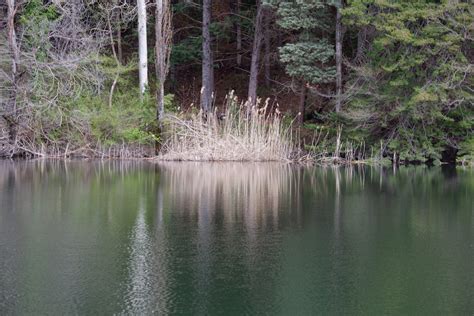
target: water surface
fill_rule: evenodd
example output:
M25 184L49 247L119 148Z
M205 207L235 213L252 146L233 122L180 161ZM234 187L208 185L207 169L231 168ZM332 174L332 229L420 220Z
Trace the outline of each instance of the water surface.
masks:
M474 172L468 169L411 167L398 169L364 168L307 168L276 164L196 163L79 162L43 161L16 162L0 161L0 314L218 314L223 315L304 314L474 314Z

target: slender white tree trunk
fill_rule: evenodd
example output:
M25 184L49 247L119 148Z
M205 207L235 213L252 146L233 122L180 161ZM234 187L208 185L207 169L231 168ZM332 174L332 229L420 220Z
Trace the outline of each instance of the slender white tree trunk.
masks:
M144 94L148 85L148 71L147 40L147 24L146 5L145 0L137 0L138 14L138 28L139 50L139 83L140 93Z

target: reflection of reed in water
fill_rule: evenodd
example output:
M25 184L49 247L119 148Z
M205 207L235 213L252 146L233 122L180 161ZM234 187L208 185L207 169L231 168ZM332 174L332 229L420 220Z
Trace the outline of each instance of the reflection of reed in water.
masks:
M255 261L273 262L273 253L264 251L269 245L268 233L279 230L280 218L298 209L294 201L299 195L297 172L299 168L281 164L261 163L217 163L165 163L158 166L160 181L159 188L163 193L165 209L171 210L174 216L178 217L180 223L190 223L197 229L191 232L193 244L197 247L191 259L193 285L196 292L193 305L196 314L212 314L212 308L209 304L215 286L212 281L216 274L228 273L232 274L231 270L243 269L250 272L255 270ZM255 279L243 276L239 280L244 288L257 288L262 285Z
M222 217L226 225L244 221L246 228L252 231L260 225L264 226L272 222L276 224L283 203L287 208L295 195L297 183L295 175L299 169L284 164L220 163L162 163L160 167L164 189L170 191L165 194L170 200L174 211L188 212L187 216L198 217L199 222L204 222L216 216Z

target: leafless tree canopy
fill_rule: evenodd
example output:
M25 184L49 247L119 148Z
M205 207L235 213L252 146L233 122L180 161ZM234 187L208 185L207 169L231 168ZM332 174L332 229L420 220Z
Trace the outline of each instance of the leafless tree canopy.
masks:
M30 150L38 137L48 138L48 132L66 124L84 134L88 127L81 118L81 111L68 109L65 100L72 100L85 91L90 91L101 94L108 76L101 67L100 54L110 48L110 40L114 31L130 21L136 13L133 7L126 2L121 3L117 0L106 1L84 0L53 1L56 17L49 19L37 19L34 11L31 17L19 19L17 13L24 9L27 2L8 0L8 7L0 6L0 22L2 26L0 34L0 96L2 123L1 122L0 144L6 138L8 125L13 124L20 126L21 135L15 135L15 146L2 150L13 154L17 151ZM14 117L10 116L14 107ZM4 24L11 27L4 28Z

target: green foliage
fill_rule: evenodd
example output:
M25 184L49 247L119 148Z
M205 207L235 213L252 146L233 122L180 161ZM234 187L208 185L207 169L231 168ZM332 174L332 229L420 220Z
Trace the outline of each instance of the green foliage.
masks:
M354 68L344 64L347 97L344 101L344 116L318 111L313 116L318 123L305 123L301 133L324 135L324 141L308 149L329 152L335 149L336 139L340 136L348 151L379 158L396 156L402 161L439 162L446 150L457 152L462 161L474 161L474 97L473 60L474 7L469 1L427 0L346 0L342 13L346 31L343 45L345 58L355 51L355 34L363 28L367 31L363 57ZM78 145L90 143L115 144L128 143L151 144L157 140L156 112L154 99L154 76L150 76L149 95L142 103L137 90L136 25L113 20L113 27L121 26L123 43L133 43L123 47L125 65L118 65L111 55L102 6L102 1L89 1L74 18L82 28L70 38L57 32L68 22L70 11L64 10L66 2L26 0L19 2L16 26L21 55L18 98L36 141L63 145L70 142ZM278 49L279 57L288 75L304 83L315 85L332 83L335 79L334 48L335 7L342 6L340 0L263 0L263 4L273 7L275 23L271 22L271 28L277 27L278 37L286 43ZM200 64L202 56L201 10L195 1L173 3L175 35L171 56L172 65L184 65L177 71L196 71L197 67L184 67ZM243 1L238 15L229 13L228 6L216 6L213 21L210 27L218 65L229 66L235 54L235 24L241 27L244 50L251 47L256 7L255 2ZM225 83L238 89L245 84L247 77L243 72ZM178 112L178 107L172 94L165 96L165 112ZM293 114L283 117L283 126L290 126L294 119ZM117 77L111 107L108 100L111 86ZM11 66L4 61L1 70L8 74ZM151 63L154 58L153 46L149 45ZM337 128L342 125L342 137ZM88 40L92 41L88 52ZM269 87L268 94L275 92Z
M137 144L153 146L159 139L156 118L156 101L147 93L142 101L135 79L136 60L132 58L128 64L117 66L114 59L109 56L102 56L96 61L101 73L107 78L104 82L106 87L103 93L99 94L86 86L79 86L69 96L60 96L55 105L44 108L39 106L32 108L36 124L35 129L42 132L37 135L36 142L64 146L69 143L71 148L77 148L87 144L108 146L124 144L128 145ZM177 107L174 101L174 96L170 94L165 96L165 112L177 111ZM119 75L116 88L114 93L112 106L109 105L109 88L117 74ZM44 82L37 86L43 89ZM39 99L35 103L42 104Z
M315 42L300 42L293 44L287 44L279 49L280 57L281 62L286 65L286 72L291 76L304 79L306 81L314 84L330 82L334 80L336 74L336 70L334 66L326 66L334 56L334 51L333 46L325 39L314 41Z
M20 17L20 23L24 25L31 22L36 22L44 20L52 21L56 20L59 16L56 6L53 4L44 4L42 0L29 0L24 7L24 8Z
M202 36L197 36L195 37L189 37L184 39L178 43L174 44L172 48L171 55L171 64L179 64L195 62L199 62L201 58L202 40Z
M175 65L192 64L200 64L202 57L202 37L201 26L190 26L193 21L199 20L202 18L202 14L201 10L194 10L198 7L186 2L180 3L173 4L173 11L174 15L180 15L185 19L192 17L192 21L187 21L186 27L183 27L186 31L181 32L187 34L184 36L180 36L178 41L173 43L171 53L171 64ZM254 25L247 19L241 19L241 17L233 16L227 16L222 19L215 19L210 25L209 29L214 42L225 41L230 41L233 36L233 25L237 20L241 25L243 27L247 27L250 25ZM249 12L241 12L242 15L247 15Z
M117 74L118 75L117 82L119 86L126 87L130 89L134 89L136 85L131 80L135 74L138 69L138 61L137 56L132 55L126 64L117 65L117 62L113 56L102 55L98 57L97 63L101 73L107 78L107 83L111 85Z
M35 51L35 57L40 61L46 61L48 54L47 52L52 46L47 35L51 29L51 25L59 16L56 6L53 4L43 4L43 0L29 0L19 14L19 23L24 29L24 43L25 47L22 49L30 49Z
M118 92L115 97L115 103L120 105L109 108L106 100L98 96L87 95L80 98L71 104L71 107L81 111L83 117L90 126L90 141L99 142L106 145L111 145L125 143L151 144L158 137L155 135L156 127L156 113L153 100L147 97L141 102L138 91L131 90L126 92Z
M143 144L152 145L159 140L158 129L156 118L156 100L147 93L142 101L141 97L135 83L133 70L135 66L125 65L116 70L120 73L117 89L114 94L112 107L109 107L107 100L108 95L97 95L90 93L86 93L67 104L72 112L79 112L82 120L88 127L87 133L89 142L100 143L107 146L125 143L126 144ZM174 100L174 95L169 94L165 96L165 113L173 112L177 112L177 106ZM108 59L104 58L105 67L111 71L104 71L112 76L114 74L112 65L107 66Z
M174 44L172 48L171 55L171 63L177 65L185 63L200 63L202 56L202 35L196 35L194 36L190 36L183 39L179 42ZM229 30L231 27L231 23L230 19L226 19L225 21L217 23L212 23L210 26L210 30L212 37L216 40L221 40L219 39L228 40L229 38Z
M325 2L317 0L298 0L294 1L284 0L267 0L268 5L277 7L277 11L279 18L277 22L283 29L292 30L309 30L320 29L329 30L330 26L330 21L327 10L327 6Z
M228 17L227 17L221 21L217 21L210 24L210 30L212 38L216 41L222 40L226 41L230 40L233 23L232 19Z
M277 13L278 17L277 21L278 25L284 29L292 32L296 35L296 39L294 43L289 43L279 48L280 60L285 65L287 74L291 76L313 84L333 82L336 72L335 67L330 65L335 54L334 47L325 37L324 39L321 33L330 30L331 18L329 7L325 2L317 0L308 1L306 0L289 1L283 0L267 0L266 4L277 8Z
M463 141L459 144L459 150L458 154L461 161L474 165L474 138L471 134L470 138L467 139Z
M319 125L314 123L305 122L303 125L303 128L307 130L316 131L317 131L323 127Z
M472 39L474 10L472 6L462 2L442 1L436 4L431 1L403 1L351 0L343 11L344 21L349 26L363 27L370 26L373 30L374 36L371 48L367 53L368 63L359 69L350 85L357 83L357 93L348 106L347 115L355 125L362 125L370 131L370 141L374 142L383 141L386 154L390 156L395 152L404 161L438 161L443 151L450 147L458 148L473 131L473 68L468 58L472 58Z
M179 107L177 103L175 101L175 96L172 94L166 94L164 97L164 103L165 113L176 113L179 111Z

